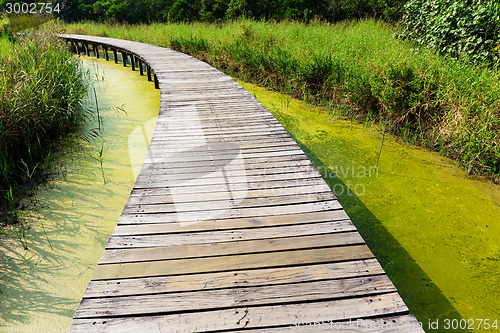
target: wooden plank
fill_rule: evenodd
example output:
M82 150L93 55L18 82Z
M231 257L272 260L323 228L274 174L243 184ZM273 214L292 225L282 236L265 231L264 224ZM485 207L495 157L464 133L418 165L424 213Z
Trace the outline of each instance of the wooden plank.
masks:
M103 280L174 275L241 270L245 269L275 267L285 267L295 265L338 262L343 261L367 259L373 258L373 255L366 245L356 245L352 246L285 251L273 253L259 253L214 257L179 259L157 261L114 264L104 264L98 265L96 270L91 280Z
M247 240L218 242L191 244L174 244L166 246L135 247L133 243L128 248L114 249L106 249L103 253L99 262L101 264L150 261L157 260L163 260L233 255L237 254L258 253L326 247L363 244L361 236L356 232L348 232L344 233L335 233L305 236Z
M210 155L206 157L217 155L236 155L241 152L243 155L272 152L277 152L290 151L300 148L296 145L292 145L291 142L283 142L283 144L279 146L248 148L243 148L236 144L222 143L211 143L193 147L190 143L180 144L176 147L171 145L162 147L152 146L154 147L149 149L153 149L158 148L159 152L149 152L149 156L162 157L174 156L178 157L196 153L196 155Z
M413 333L423 333L422 329L423 323L418 322L413 315L401 315L399 316L392 316L381 318L367 318L345 321L335 321L331 320L317 321L312 321L301 323L296 323L282 327L277 327L245 330L244 333L288 333L292 332L296 333L301 332L331 332L354 333L364 332L365 333L398 333L402 332Z
M252 161L248 161L248 163L232 163L229 170L233 171L240 170L244 170L245 174L250 176L270 174L274 174L284 172L308 172L316 178L319 174L312 166L309 160L301 159L303 160L298 160L291 166L289 162L285 161L270 162L267 164L252 163ZM147 169L147 174L139 175L139 179L145 178L149 175L153 176L174 177L181 177L186 174L190 174L196 176L200 175L211 176L212 173L221 169L221 167L227 166L226 162L215 163L213 160L214 163L206 164L200 164L195 167L186 168L181 166L168 168L169 163L159 163L156 167L152 166ZM192 175L190 178L194 178Z
M131 248L136 247L149 247L211 243L235 241L239 240L243 241L285 237L293 237L326 234L336 232L356 231L354 225L348 220L341 221L314 223L274 227L242 229L225 231L218 231L176 234L117 236L113 235L109 240L106 246L107 249Z
M140 235L155 234L177 233L212 230L214 231L221 230L235 230L249 228L258 228L274 226L289 226L297 224L304 224L313 222L330 221L336 221L348 219L347 215L344 210L328 210L319 212L309 212L294 214L285 214L273 216L254 217L246 218L212 219L198 222L194 224L167 223L149 224L143 224L117 225L113 232L114 236Z
M372 295L377 295L395 292L395 288L386 275L378 275L376 276L307 282L299 282L292 285L278 285L251 287L241 287L226 289L208 290L174 293L133 296L122 296L92 299L83 299L76 313L74 318L95 318L115 316L138 315L192 311L209 310L229 308L238 308L248 306L296 303L296 302L328 300L350 297L358 297Z
M305 194L328 193L333 199L331 191L326 184L320 184L318 185L310 185L290 187L285 187L270 189L255 189L239 191L237 190L231 192L232 198L242 198L246 199L257 198L269 198ZM151 191L146 194L136 195L137 190L133 190L135 195L130 195L127 201L127 207L131 208L135 206L171 203L174 200L171 194L157 195ZM189 194L175 194L175 202L192 202L203 201L208 197L203 193L193 193ZM223 192L213 192L210 196L210 201L227 200L227 193Z
M397 292L383 295L310 303L306 306L302 304L277 305L236 309L217 310L213 311L151 316L95 319L75 319L69 332L88 332L89 330L97 332L113 332L131 333L151 331L158 332L204 332L235 329L267 327L272 326L287 326L292 327L299 324L312 322L311 317L317 322L332 322L351 319L368 318L386 313L406 315L407 309Z
M383 270L375 259L364 260L301 266L259 269L224 272L171 276L166 276L113 280L91 281L85 293L84 298L91 298L116 296L154 294L159 293L218 289L267 285L280 285L308 281L314 281L332 279L340 279L384 274Z
M269 216L285 214L338 209L342 208L340 204L334 200L329 201L299 204L250 208L245 208L219 209L207 210L203 213L197 212L183 212L180 218L177 213L135 214L122 214L119 220L118 224L153 223L164 222L181 222L185 223L201 221L218 212L217 218L257 217L262 216Z
M246 182L246 190L258 190L275 189L306 186L318 186L318 188L324 188L324 181L319 177L302 178L293 180L281 180ZM177 193L181 196L188 195L195 193L216 193L221 192L228 193L228 186L225 184L207 184L209 185L187 186L177 186L178 189L182 188L182 192ZM130 195L156 194L154 195L171 195L171 189L164 187L158 187L142 188L138 186L135 186ZM232 191L241 191L233 186Z
M235 170L238 168L248 170L254 170L264 172L278 168L279 171L281 169L290 171L294 170L299 171L304 171L303 166L310 168L311 172L315 172L310 161L304 156L297 155L299 156L291 156L287 158L278 157L263 159L256 158L251 160L247 160L241 168L240 165L234 165ZM182 170L187 170L184 172L211 172L228 164L224 160L220 161L214 160L208 165L204 161L200 162L180 163L170 162L150 164L147 165L147 172L151 174L159 173L162 174L176 174L183 173ZM261 163L265 161L266 159L268 163ZM293 169L295 165L298 169Z
M273 181L274 180L291 180L307 178L321 178L321 174L309 165L302 167L292 168L294 167L248 169L238 156L231 160L214 165L208 162L198 167L190 167L189 171L181 172L182 168L158 169L153 169L145 171L142 176L137 178L137 184L146 184L150 182L157 183L168 183L173 185L182 183L186 180L200 179L201 178L208 183L215 182L222 177L232 177L231 182L236 177L242 177L241 182ZM205 183L200 183L197 185L202 185Z
M204 194L222 192L228 195L228 191L240 191L234 186L238 184L232 184L233 188L229 188L227 184L215 184L197 185L185 184L185 186L180 184L177 186L171 186L173 188L161 187L152 187L146 188L136 185L133 190L134 195L138 193L155 193L158 195L170 195L172 192L172 188L176 189L179 195L186 195L194 193L206 193ZM303 178L292 180L281 180L246 182L240 182L238 186L244 186L240 184L246 184L247 190L262 189L276 189L286 187L296 187L313 185L311 186L324 186L320 183L324 180L318 177L319 178Z
M336 200L331 192L299 194L251 198L246 198L243 191L238 192L229 194L226 193L226 198L219 200L191 201L183 201L177 200L177 195L172 196L170 200L161 204L143 204L130 206L126 206L123 211L123 214L138 214L145 213L149 214L203 211L218 209L224 209L236 207L241 209L243 208L272 206L303 203L318 202L328 200ZM243 193L239 196L236 193Z

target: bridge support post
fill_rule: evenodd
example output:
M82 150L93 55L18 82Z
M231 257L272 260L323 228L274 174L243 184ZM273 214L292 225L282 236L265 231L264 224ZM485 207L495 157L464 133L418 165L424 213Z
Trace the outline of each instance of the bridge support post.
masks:
M126 67L127 63L127 56L126 52L122 51L121 53L122 55L122 59L123 67Z
M159 87L160 89L159 84L156 74L154 74L154 83L155 89L159 89Z
M136 59L138 60L138 64L139 70L141 76L144 75L143 67L143 63L141 59L140 58Z
M102 47L103 47L105 57L106 61L109 61L108 49L107 47L103 45Z
M75 54L79 54L79 52L78 43L74 41L71 41L71 43L73 50Z

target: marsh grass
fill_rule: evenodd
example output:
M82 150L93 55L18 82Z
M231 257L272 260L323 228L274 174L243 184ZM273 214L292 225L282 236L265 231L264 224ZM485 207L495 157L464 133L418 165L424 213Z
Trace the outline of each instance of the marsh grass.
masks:
M471 173L485 173L498 180L500 173L500 70L496 67L470 65L466 61L447 59L427 49L421 49L409 42L396 39L397 29L382 22L370 20L332 24L316 21L306 24L294 22L267 23L242 20L223 24L178 24L118 25L87 23L69 24L63 28L69 32L128 39L168 47L187 53L207 62L231 75L256 83L328 108L330 113L365 122L374 120L388 125L384 132L395 134L410 143L425 146L455 159Z
M0 44L0 187L1 223L5 224L16 219L16 208L22 193L27 192L38 181L40 166L44 161L49 160L55 143L68 135L82 120L85 115L81 111L83 97L86 91L87 83L84 72L81 66L55 34L47 31L42 31L38 33L17 38L14 43L4 40Z

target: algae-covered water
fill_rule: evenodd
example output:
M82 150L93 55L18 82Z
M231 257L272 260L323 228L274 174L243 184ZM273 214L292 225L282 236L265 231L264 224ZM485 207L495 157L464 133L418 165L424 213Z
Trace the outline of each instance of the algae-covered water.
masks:
M386 136L377 171L375 167L381 144L381 134L376 126L353 124L352 129L349 121L329 118L319 109L277 93L268 91L251 84L239 82L269 109L299 144L321 173L396 286L411 311L429 332L458 332L452 326L459 327L461 318L477 331L496 331L492 324L500 324L500 186L489 181L470 178L452 161L428 150L408 145ZM490 329L478 330L479 319L489 319Z
M144 158L159 110L159 92L147 78L111 62L82 57L83 64L99 82L95 85L101 122L100 138L92 135L91 129L98 127L97 119L81 130L80 135L85 135L90 142L77 137L52 158L51 172L55 175L45 184L40 187L26 210L21 213L25 216L27 229L23 241L27 246L27 250L11 236L0 236L0 332L66 332L77 307L96 266L105 245L119 217L134 183L134 177ZM86 106L95 108L95 100L90 98Z

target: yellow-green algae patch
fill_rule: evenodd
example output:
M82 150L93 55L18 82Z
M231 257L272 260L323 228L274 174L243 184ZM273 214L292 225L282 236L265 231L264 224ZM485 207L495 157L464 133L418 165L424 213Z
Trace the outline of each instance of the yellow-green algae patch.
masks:
M36 205L29 207L22 213L26 218L27 227L25 242L28 249L24 250L20 242L10 237L1 236L0 319L1 332L66 332L87 285L91 278L104 247L116 224L134 183L134 175L131 162L137 164L140 159L144 159L148 143L146 138L151 138L154 121L159 109L159 92L145 77L110 62L82 57L83 62L100 81L96 86L101 124L100 138L90 139L90 144L78 138L52 160L51 172L58 173L45 184L40 186L34 198ZM99 125L95 122L80 131L88 137L91 129ZM146 129L141 135L133 135L135 129L146 122L149 126L140 126ZM129 146L134 146L134 156L129 157ZM90 99L87 106L95 108L95 100ZM42 221L45 228L46 237L42 227ZM142 151L136 150L142 146Z
M352 129L349 121L328 118L326 112L284 95L267 91L255 85L239 82L271 111L302 148L321 173L396 286L411 311L429 332L450 331L445 329L446 319L489 319L491 324L497 318L500 325L500 187L487 180L472 179L450 160L428 150L408 145L387 136L382 150L378 171L375 167L381 143L381 134L378 127L353 123ZM429 320L434 323L439 320L438 330L429 329Z

